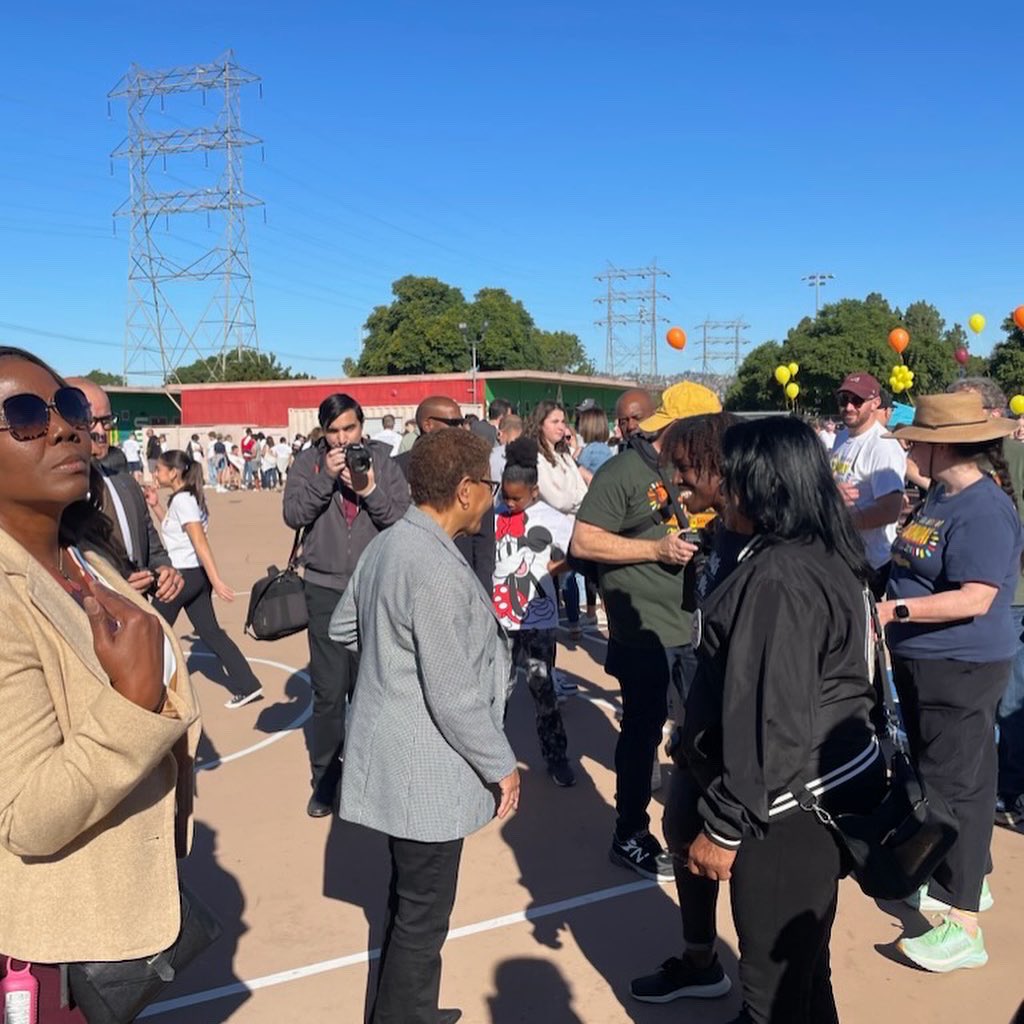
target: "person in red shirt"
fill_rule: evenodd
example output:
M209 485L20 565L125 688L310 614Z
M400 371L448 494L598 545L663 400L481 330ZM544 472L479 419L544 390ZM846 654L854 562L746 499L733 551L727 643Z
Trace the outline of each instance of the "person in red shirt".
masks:
M243 462L243 475L242 486L247 489L251 489L254 483L256 464L257 443L252 428L246 428L244 437L241 442L241 451Z

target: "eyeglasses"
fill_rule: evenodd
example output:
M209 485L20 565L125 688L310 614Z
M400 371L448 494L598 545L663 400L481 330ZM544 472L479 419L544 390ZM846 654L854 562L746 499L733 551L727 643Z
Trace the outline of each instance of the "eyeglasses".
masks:
M9 430L15 441L26 442L43 437L49 429L51 410L55 410L69 426L86 431L90 430L93 420L91 407L85 395L79 388L61 387L55 393L50 403L38 395L28 393L11 396L0 403L0 430Z
M443 423L449 427L455 428L464 426L466 422L465 417L449 418L437 416L428 416L427 418L434 421Z
M114 414L109 414L104 416L93 416L91 420L90 426L101 425L105 430L109 430L118 424L118 417Z
M475 482L487 485L490 489L492 498L496 498L501 486L500 482L485 478L481 478L475 481Z
M864 403L865 399L849 393L843 392L837 395L837 406L841 409L850 404L859 409Z

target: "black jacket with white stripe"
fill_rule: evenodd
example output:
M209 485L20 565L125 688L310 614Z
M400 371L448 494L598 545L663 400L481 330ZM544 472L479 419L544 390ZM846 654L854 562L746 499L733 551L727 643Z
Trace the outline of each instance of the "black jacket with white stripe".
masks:
M860 783L875 785L881 754L870 717L876 696L868 674L868 608L862 586L840 556L828 553L820 541L766 543L758 539L745 550L735 570L721 583L694 619L694 642L700 663L687 699L682 734L683 753L704 794L699 804L706 834L722 847L735 848L746 838L763 836L772 819L799 811L791 791L807 784L826 808L839 812Z

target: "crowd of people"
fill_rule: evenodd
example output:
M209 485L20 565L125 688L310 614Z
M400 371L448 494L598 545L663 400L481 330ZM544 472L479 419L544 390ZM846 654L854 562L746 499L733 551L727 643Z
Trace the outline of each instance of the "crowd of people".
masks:
M171 945L180 926L174 859L187 853L191 771L200 718L173 626L182 609L226 671L231 709L261 698L261 684L215 615L213 599L233 600L208 540L205 488L282 489L283 521L298 534L313 695L308 815L338 815L387 835L391 864L388 917L370 1019L376 1024L452 1024L460 1011L438 1009L441 962L465 838L491 821L520 811L518 761L503 728L509 694L522 679L535 705L537 739L552 786L571 790L579 772L564 711L577 686L556 668L562 622L570 640L601 624L608 634L605 668L622 694L608 854L612 864L678 888L680 948L629 988L637 1001L724 997L733 986L716 953L719 883L729 881L744 1006L733 1024L823 1024L838 1020L828 958L839 880L851 867L818 813L870 813L887 790L886 760L869 666L874 608L884 631L909 751L933 802L957 822L958 840L910 905L938 917L932 929L898 943L908 961L935 973L984 966L988 956L978 916L993 905L991 828L1024 822L1024 592L1021 575L1024 453L1000 390L989 379L961 378L947 394L920 397L911 424L888 429L886 400L874 376L854 370L836 385L838 431L791 416L735 418L706 387L684 380L655 397L640 388L623 393L610 413L590 398L571 411L551 399L521 411L496 398L484 418L468 417L450 396L426 398L400 434L392 415L368 438L363 408L344 392L326 398L309 438L193 436L184 450L165 449L154 432L110 446L110 399L88 379L66 380L29 352L0 347L0 554L4 607L0 694L0 881L13 912L0 915L0 955L32 963L40 984L40 1023L87 1020L67 991L65 964L151 956ZM667 850L649 829L654 767L670 714L673 775L662 821Z

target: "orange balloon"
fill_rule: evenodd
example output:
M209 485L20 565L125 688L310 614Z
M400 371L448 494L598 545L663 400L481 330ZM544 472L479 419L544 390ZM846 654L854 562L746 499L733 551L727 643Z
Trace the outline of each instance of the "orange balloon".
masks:
M1016 326L1022 330L1024 330L1024 304L1016 308L1013 313L1013 319Z
M687 341L686 334L682 328L675 326L667 331L666 340L670 346L678 350L684 349Z
M905 349L909 345L910 339L908 332L902 328L895 328L888 334L888 344L897 354L902 354Z

